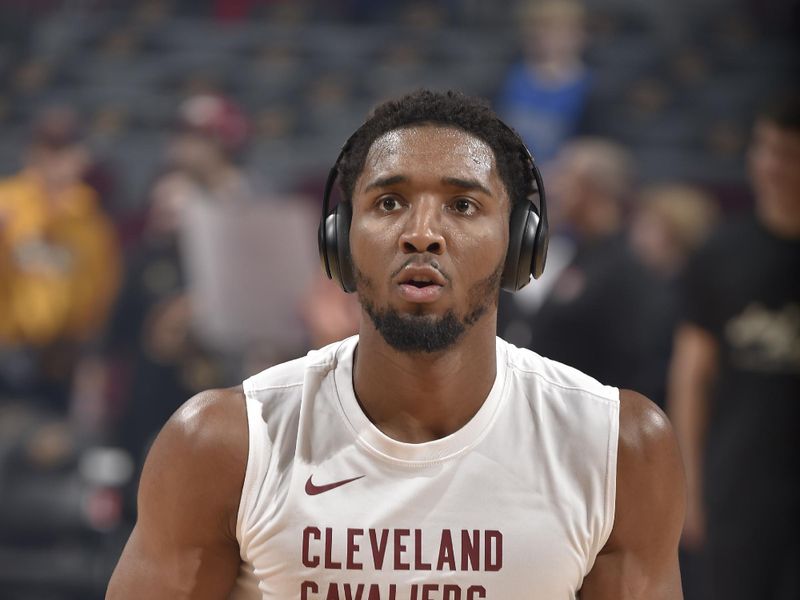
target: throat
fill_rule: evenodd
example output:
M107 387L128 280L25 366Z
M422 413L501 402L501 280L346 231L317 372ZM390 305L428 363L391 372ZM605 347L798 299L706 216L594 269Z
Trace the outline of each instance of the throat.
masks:
M473 347L467 352L449 352L437 357L382 356L378 353L370 352L360 343L356 353L353 374L353 387L357 401L365 415L382 433L395 440L408 443L422 443L446 437L463 427L478 412L490 393L496 377L496 355L493 343L477 353Z

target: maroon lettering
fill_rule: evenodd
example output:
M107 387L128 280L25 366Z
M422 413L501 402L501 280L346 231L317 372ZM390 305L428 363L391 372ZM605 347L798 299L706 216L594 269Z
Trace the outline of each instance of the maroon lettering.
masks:
M485 567L485 571L498 571L502 568L503 556L503 543L502 532L495 530L487 530L485 533L484 545Z
M415 558L414 565L416 570L431 570L432 564L423 562L422 558L423 547L422 530L418 529L414 529L415 545Z
M476 571L480 569L480 563L479 559L480 549L480 530L472 530L471 535L469 530L462 530L461 541L461 571L471 570Z
M482 586L474 585L469 587L467 591L466 600L471 600L486 599L486 589Z
M380 533L380 541L376 537L376 529L369 529L369 535L373 558L374 567L379 570L383 568L383 565L388 542L388 529L382 529Z
M353 570L363 570L363 564L355 561L354 555L358 552L360 545L355 540L355 538L363 536L364 530L362 529L355 529L347 528L347 544L346 569Z
M390 584L389 587L389 599L387 600L396 600L396 584Z
M452 538L451 534L449 530L443 530L442 532L436 569L441 572L446 564L449 570L454 571L456 567Z
M396 529L394 532L394 570L410 570L410 563L402 562L402 555L406 550L407 546L402 539L410 536L410 529Z
M361 600L364 590L364 584L356 584L356 594L353 596L351 584L344 583L344 587L345 595L346 600Z
M334 583L329 584L329 585L327 594L325 600L340 600L338 588L338 584Z
M436 591L439 588L438 584L423 584L422 589L422 596L421 600L435 600L431 597L431 593Z
M321 533L317 527L306 527L303 532L302 549L302 559L303 565L309 568L313 568L319 566L319 557L317 556L311 559L310 552L310 542L311 538L318 540L320 539Z
M371 584L369 589L368 596L367 600L381 600L380 590L378 584Z
M334 561L332 557L333 533L332 528L325 528L325 546L324 567L328 569L341 569L342 565L341 562Z
M316 583L311 581L303 581L300 588L301 594L301 600L309 600L309 592L316 594L319 592L318 587Z
M449 584L445 584L443 587L443 595L442 600L461 600L461 587L457 585Z
M418 600L418 585L414 583L411 587L411 595L410 600Z

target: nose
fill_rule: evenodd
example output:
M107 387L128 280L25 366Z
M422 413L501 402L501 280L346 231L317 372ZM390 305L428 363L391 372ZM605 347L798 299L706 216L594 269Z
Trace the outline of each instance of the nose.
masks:
M445 251L445 240L441 230L441 208L436 206L433 202L421 202L412 208L406 225L399 239L401 251L408 254L419 253L430 253L440 255Z

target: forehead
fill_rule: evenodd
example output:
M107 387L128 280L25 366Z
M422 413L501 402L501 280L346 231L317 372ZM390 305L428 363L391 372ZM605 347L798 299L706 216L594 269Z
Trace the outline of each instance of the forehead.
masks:
M487 181L498 177L494 152L488 144L476 136L457 128L437 125L420 125L390 131L377 138L370 148L365 161L362 177L376 176L381 173L401 171L410 176L430 172L444 175L467 176Z

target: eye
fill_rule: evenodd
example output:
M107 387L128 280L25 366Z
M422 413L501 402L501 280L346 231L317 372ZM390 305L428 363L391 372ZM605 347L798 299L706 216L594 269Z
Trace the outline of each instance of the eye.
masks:
M477 211L477 207L475 203L471 200L467 198L458 198L453 201L452 207L457 213L464 215L469 216L473 214Z
M380 198L378 204L380 209L386 212L393 212L400 208L400 204L397 198L393 196L387 196Z

